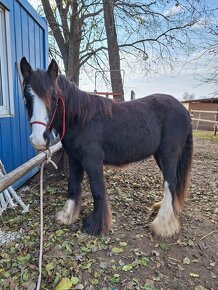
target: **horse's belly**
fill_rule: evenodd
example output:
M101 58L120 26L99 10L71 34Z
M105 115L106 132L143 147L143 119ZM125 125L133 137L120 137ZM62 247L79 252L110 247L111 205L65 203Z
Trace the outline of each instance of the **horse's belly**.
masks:
M147 158L152 155L157 151L159 144L159 138L155 139L154 141L152 137L147 143L146 140L141 140L141 142L134 142L137 140L132 139L131 141L127 140L123 140L123 142L121 143L110 143L105 145L104 148L104 153L105 157L104 160L104 164L117 165L122 165L130 163L139 161Z

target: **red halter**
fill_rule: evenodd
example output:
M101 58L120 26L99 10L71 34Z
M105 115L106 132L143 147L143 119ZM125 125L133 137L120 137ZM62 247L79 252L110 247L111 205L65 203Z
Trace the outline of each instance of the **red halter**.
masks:
M49 129L50 129L52 124L57 110L59 98L61 100L63 112L62 115L62 134L60 140L62 140L65 134L66 128L66 121L65 119L66 115L65 108L65 104L62 96L59 95L56 101L56 105L52 116L50 121L49 124L43 123L45 122L37 121L30 122L31 125L35 124L39 124L44 126L48 128Z

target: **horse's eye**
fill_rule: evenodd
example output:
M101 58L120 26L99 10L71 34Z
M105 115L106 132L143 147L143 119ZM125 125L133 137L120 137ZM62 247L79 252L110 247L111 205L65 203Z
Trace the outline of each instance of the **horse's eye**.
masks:
M51 99L52 103L56 101L56 95L54 91L51 93Z
M56 101L56 97L54 96L52 96L51 99L52 104L54 104Z

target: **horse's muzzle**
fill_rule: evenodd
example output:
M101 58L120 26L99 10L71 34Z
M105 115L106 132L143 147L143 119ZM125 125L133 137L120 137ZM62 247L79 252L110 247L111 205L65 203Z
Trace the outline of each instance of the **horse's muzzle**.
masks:
M30 135L30 139L29 137L31 145L38 151L45 151L48 147L48 142L46 142L43 144L38 144L35 142L34 141L34 137L33 139Z

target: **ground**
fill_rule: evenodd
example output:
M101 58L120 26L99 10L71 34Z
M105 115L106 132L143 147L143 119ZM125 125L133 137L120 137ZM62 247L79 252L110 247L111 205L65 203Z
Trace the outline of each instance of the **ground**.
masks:
M110 168L105 170L106 183L112 206L113 214L113 230L107 235L100 237L91 237L81 232L82 218L91 212L92 200L87 193L83 199L83 205L80 218L76 224L69 226L59 226L55 224L54 219L55 213L61 209L66 199L67 180L64 176L48 175L45 182L46 193L44 195L44 223L45 227L44 240L42 289L118 289L165 289L188 289L200 290L209 289L218 289L218 229L217 225L218 205L218 141L195 136L194 143L194 158L190 194L180 218L181 224L181 231L175 237L163 240L153 236L149 230L149 226L154 217L150 206L155 202L161 199L162 189L162 178L158 168L152 158L120 169L114 169ZM1 230L19 232L19 237L9 243L1 245L0 258L0 289L35 289L38 273L39 237L39 185L37 176L30 181L25 187L21 188L19 192L25 202L30 204L30 212L22 215L20 209L6 211L1 218ZM86 180L83 187L84 193L90 192Z

